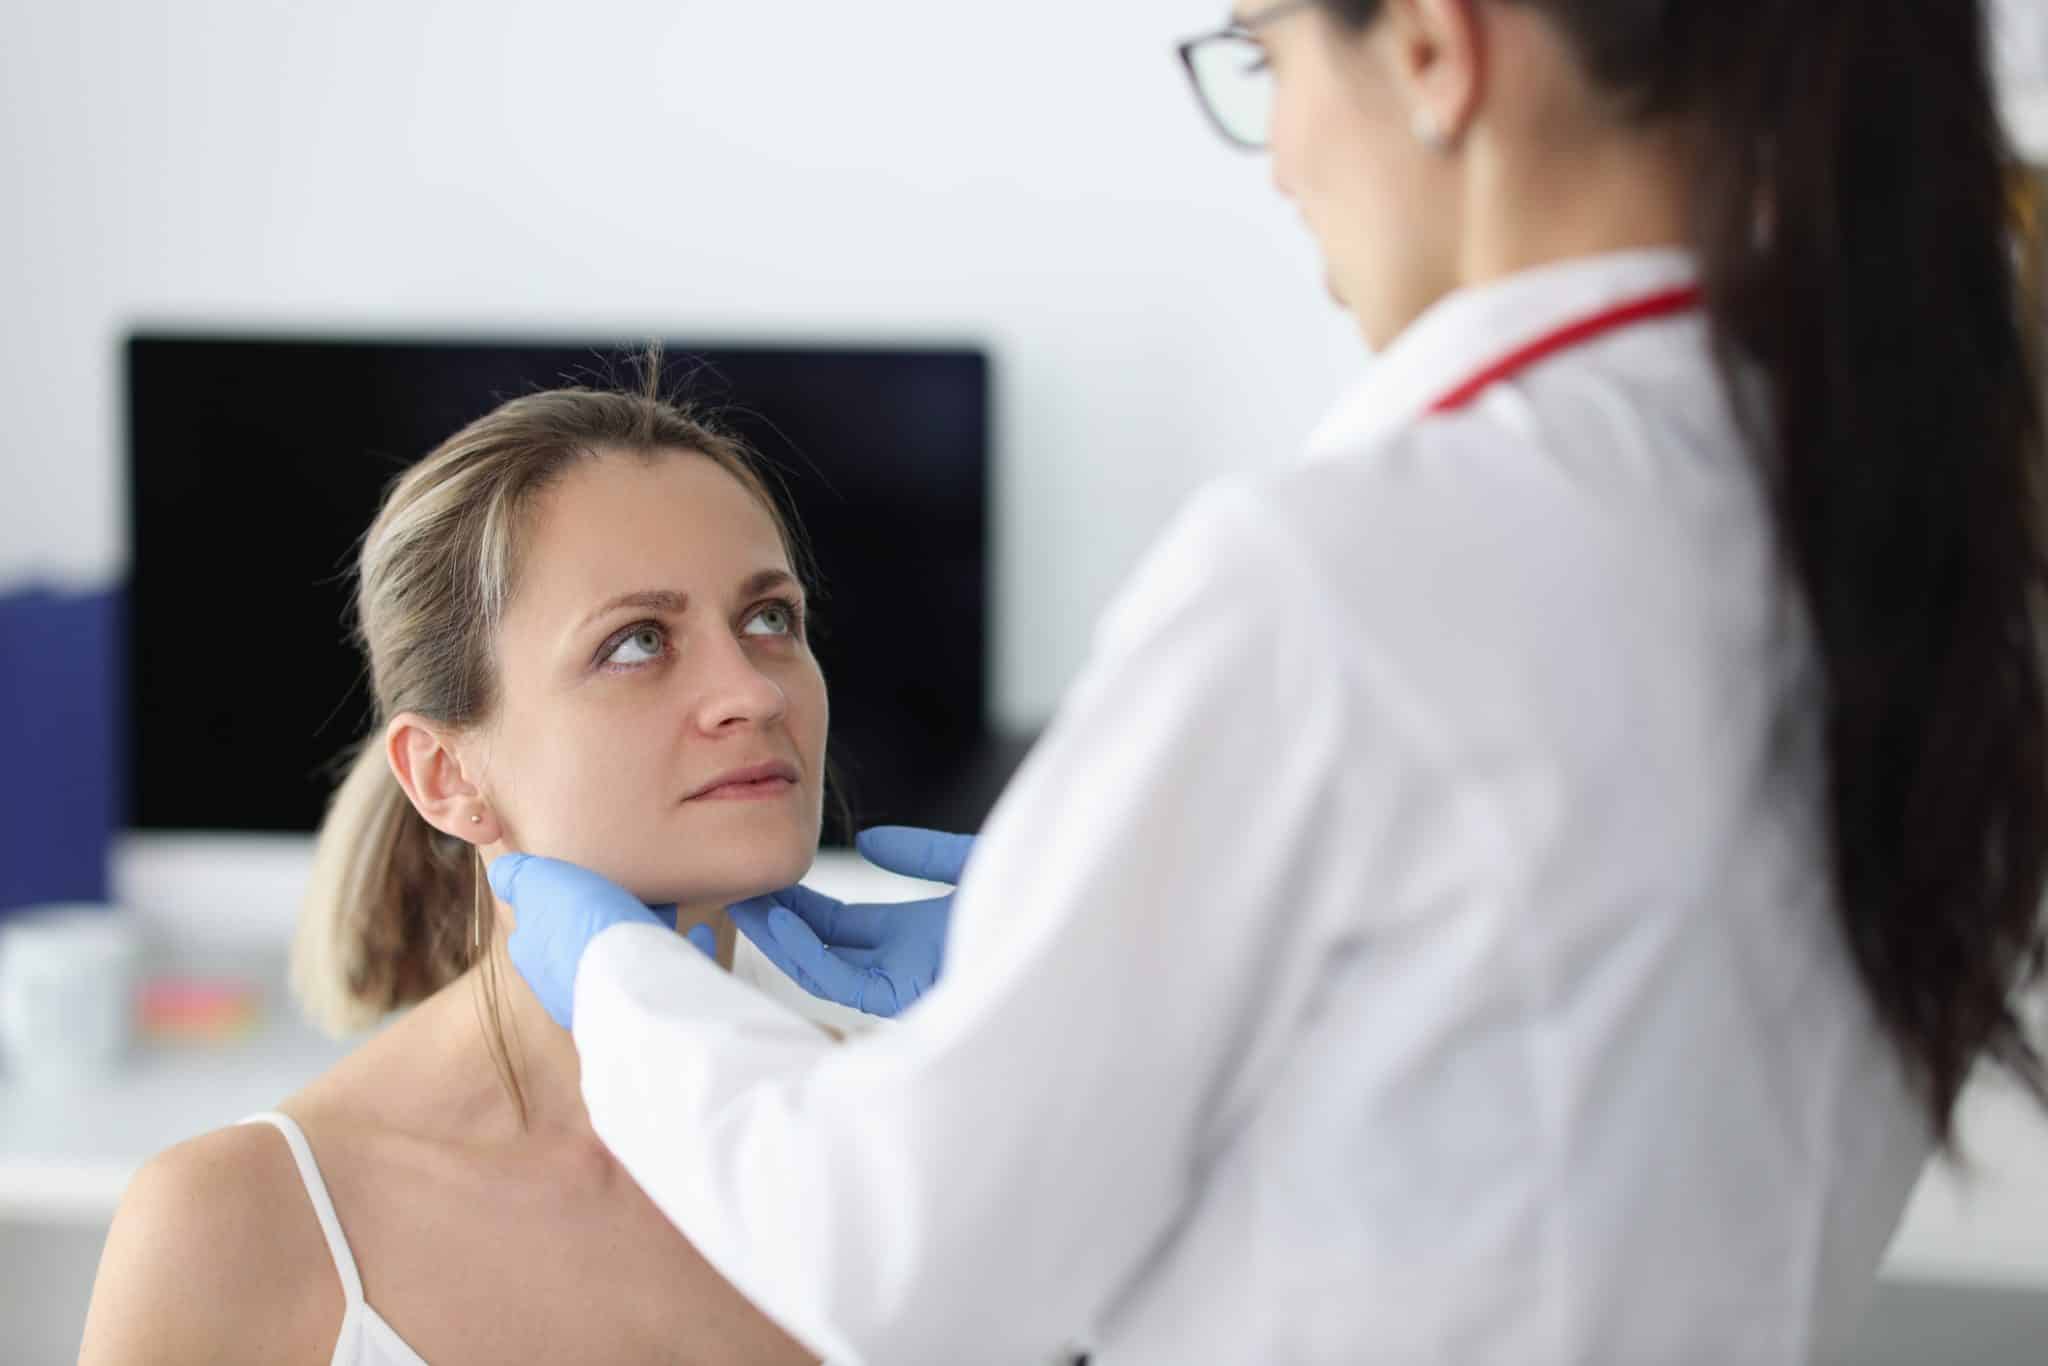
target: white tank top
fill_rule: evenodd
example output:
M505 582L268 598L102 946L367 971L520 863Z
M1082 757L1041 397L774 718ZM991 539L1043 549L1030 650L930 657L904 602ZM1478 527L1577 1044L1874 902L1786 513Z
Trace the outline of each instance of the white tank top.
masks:
M365 1300L356 1264L306 1138L296 1123L283 1113L267 1112L245 1118L241 1123L267 1122L277 1128L287 1141L324 1234L345 1293L345 1311L330 1366L426 1366L425 1362Z

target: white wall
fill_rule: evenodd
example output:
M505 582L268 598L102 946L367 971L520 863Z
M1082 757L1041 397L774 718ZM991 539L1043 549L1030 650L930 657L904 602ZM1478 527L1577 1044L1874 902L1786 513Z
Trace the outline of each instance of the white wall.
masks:
M387 332L522 330L748 338L983 340L997 352L997 714L1012 722L1042 718L1082 658L1092 616L1173 508L1205 475L1286 456L1364 355L1323 297L1317 260L1291 212L1267 187L1264 161L1228 152L1199 120L1169 44L1220 19L1224 0L893 1L878 5L758 0L361 0L282 5L270 0L5 0L0 59L0 351L0 579L106 580L126 563L119 472L117 337L134 322L242 324ZM2037 0L1997 0L2011 75L2048 83L2048 30ZM2048 107L2036 92L2024 140L2048 153Z
M2041 0L1990 0L1989 8L1993 29L1993 52L2010 130L2017 150L2037 164L2048 164L2048 4Z
M123 566L117 338L135 322L244 324L386 332L527 330L746 339L952 339L987 342L996 354L999 633L995 673L999 716L1041 718L1082 659L1091 618L1168 514L1204 475L1286 456L1364 356L1323 295L1315 254L1257 158L1232 153L1203 125L1170 43L1220 20L1219 0L833 3L739 0L354 0L347 4L278 4L271 0L6 0L0 71L0 297L0 582L33 574L100 580Z

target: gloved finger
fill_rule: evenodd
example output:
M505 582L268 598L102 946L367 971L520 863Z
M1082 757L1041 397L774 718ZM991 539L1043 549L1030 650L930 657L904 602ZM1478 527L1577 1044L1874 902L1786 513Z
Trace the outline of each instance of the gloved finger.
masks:
M769 926L769 914L779 906L773 897L763 896L729 906L728 911L738 928L775 967L814 995L823 994L813 979L800 967Z
M882 950L847 950L807 941L808 927L782 907L770 912L770 930L785 936L784 945L803 969L802 981L814 995L876 1016L893 1017L919 995L917 990L900 991L892 975L881 966Z
M855 1004L857 1008L867 1013L884 1017L895 1017L909 1002L907 995L899 992L893 979L879 967L869 967L865 973L863 989Z
M790 978L811 995L822 1000L828 998L822 986L800 968L792 967L790 971Z
M728 909L741 932L779 970L811 995L824 999L825 993L820 985L803 970L774 936L767 923L768 912L777 904L770 898L764 897L745 903L736 904Z
M717 948L715 931L708 925L701 924L692 927L685 934L685 938L708 958L716 959Z
M925 901L845 904L840 906L834 921L834 934L820 936L832 947L842 949L874 949L883 947L907 934L913 935L930 930L929 917L949 915L949 895Z
M574 906L611 912L624 919L644 920L652 917L646 906L624 889L598 873L567 861L518 853L505 853L488 866L488 879L495 894L518 911L523 905L539 907L544 915L553 910Z
M820 941L807 923L787 908L777 906L768 913L768 927L797 968L805 975L807 989L824 999L863 1010L862 999L870 987L867 970L853 967L840 959L836 952Z
M879 826L860 832L855 841L858 852L870 862L889 871L915 878L949 884L958 883L974 843L974 836L903 826Z
M888 914L899 908L894 902L875 905L844 903L800 885L795 885L745 904L759 904L764 917L768 906L779 904L796 913L829 948L874 948L883 944Z
M829 945L839 945L847 942L848 911L852 909L838 900L798 884L774 893L769 899L781 904L802 918L819 938ZM857 944L862 947L872 946L871 941Z

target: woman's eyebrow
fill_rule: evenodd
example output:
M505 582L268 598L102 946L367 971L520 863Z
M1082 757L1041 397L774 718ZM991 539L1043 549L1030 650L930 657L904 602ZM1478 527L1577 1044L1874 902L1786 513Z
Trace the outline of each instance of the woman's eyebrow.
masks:
M686 610L689 599L686 593L673 590L649 589L624 594L606 601L588 614L578 625L578 631L621 608L634 608L680 615ZM737 597L750 597L777 587L800 588L800 584L789 571L778 568L768 568L756 572L743 581L736 590Z
M736 596L749 597L780 586L800 589L801 585L789 571L778 568L760 570L742 582Z
M581 630L608 614L621 608L629 607L666 612L678 616L687 608L688 594L670 590L641 590L621 595L607 601L589 613L578 625L577 629Z

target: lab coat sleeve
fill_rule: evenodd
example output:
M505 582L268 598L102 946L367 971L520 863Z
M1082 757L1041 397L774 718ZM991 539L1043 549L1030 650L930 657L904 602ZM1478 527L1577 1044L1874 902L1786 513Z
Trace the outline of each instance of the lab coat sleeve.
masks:
M990 819L962 882L942 981L892 1029L835 1046L786 1011L725 977L672 935L637 925L610 929L591 945L576 982L575 1029L594 1128L652 1199L739 1289L796 1336L834 1360L894 1363L1039 1360L1089 1333L1196 1197L1205 1161L1256 1099L1353 904L1329 890L1331 862L1370 848L1340 790L1356 755L1326 601L1248 492L1227 486L1196 499L1103 621L1085 674ZM1374 806L1395 811L1408 795L1384 780Z

